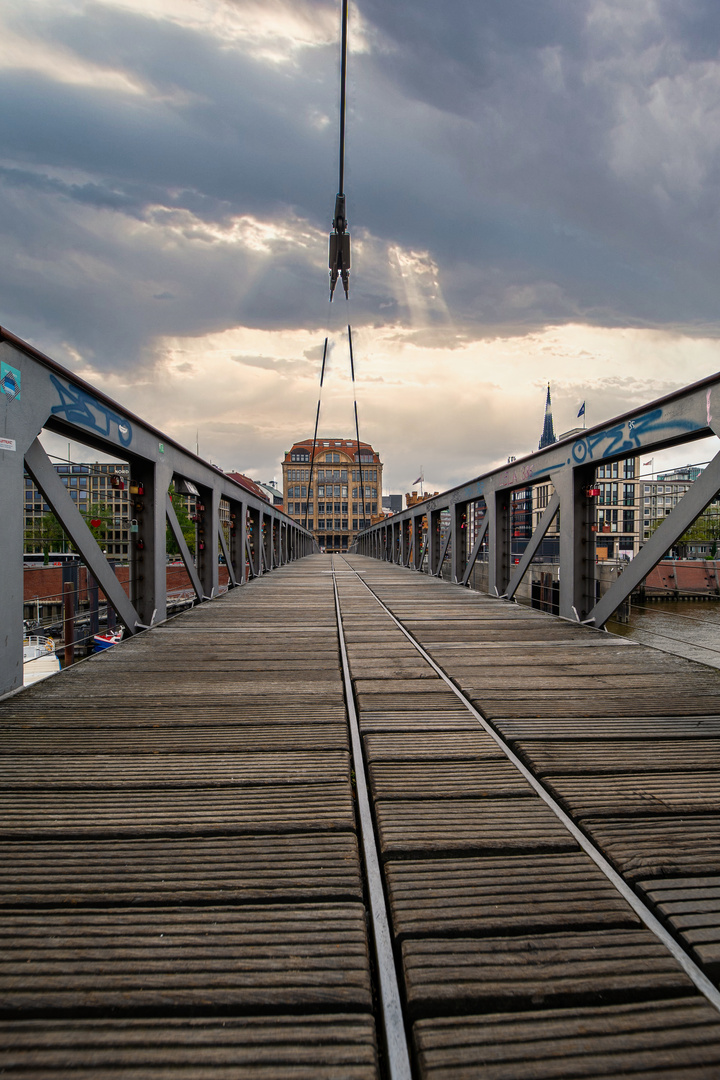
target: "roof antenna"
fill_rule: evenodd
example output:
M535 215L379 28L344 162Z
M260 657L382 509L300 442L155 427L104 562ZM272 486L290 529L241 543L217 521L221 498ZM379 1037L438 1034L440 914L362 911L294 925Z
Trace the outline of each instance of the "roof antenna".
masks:
M331 303L338 278L341 279L346 298L348 299L350 263L350 237L347 228L346 207L344 189L345 120L346 102L347 44L348 0L342 0L341 72L340 125L339 150L339 175L338 192L336 196L335 210L329 242L330 296Z

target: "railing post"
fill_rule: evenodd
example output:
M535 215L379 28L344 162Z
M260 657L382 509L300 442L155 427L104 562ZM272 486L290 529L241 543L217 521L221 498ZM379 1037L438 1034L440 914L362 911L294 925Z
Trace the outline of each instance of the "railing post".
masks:
M0 609L3 621L3 631L0 635L0 696L23 685L23 646L22 642L24 579L23 558L23 503L24 491L22 446L14 450L4 450L0 452L0 485L3 495L3 510L0 516L0 551L3 557L2 573L0 573Z
M585 492L593 484L596 465L578 466L562 470L553 483L560 498L559 519L560 553L559 614L566 618L584 620L595 605L594 545L592 539L589 502Z
M412 565L415 570L419 570L421 566L422 538L422 515L414 514L411 520L411 527L413 531L412 560Z
M487 537L489 550L488 593L502 596L505 592L509 577L510 543L509 531L510 501L511 492L508 488L486 494L488 521Z
M64 649L64 667L69 667L74 661L75 623L75 595L76 587L72 581L66 581L63 586L63 627Z
M155 621L165 620L167 613L167 559L166 555L167 543L167 494L172 474L170 468L145 460L131 460L130 470L129 511L131 519L137 524L137 532L130 532L132 568L133 602L140 623L149 626Z
M272 570L274 566L273 557L273 525L272 514L261 511L261 536L265 561L266 570Z
M199 518L197 529L198 540L196 558L197 571L204 596L208 598L217 594L219 582L218 567L218 546L219 506L220 498L219 491L198 484L199 497L196 506L196 511Z
M436 576L439 570L440 542L440 510L431 510L427 512L428 526L428 573L432 576Z
M248 506L247 513L247 534L250 559L250 569L252 576L260 576L262 573L262 567L260 547L261 542L260 525L260 511L252 506Z
M228 499L230 522L229 551L230 558L237 586L245 583L245 538L246 534L245 511L245 506L244 502Z

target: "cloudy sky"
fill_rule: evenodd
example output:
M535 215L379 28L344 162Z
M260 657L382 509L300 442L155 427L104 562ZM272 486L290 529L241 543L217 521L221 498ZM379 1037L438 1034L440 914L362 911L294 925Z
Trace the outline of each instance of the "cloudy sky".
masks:
M339 0L0 0L0 322L183 443L220 465L265 480L279 475L279 460L295 439L312 437L323 339L330 337L330 367L323 392L322 435L353 434L346 325L353 324L361 437L373 443L386 464L386 490L405 492L423 467L427 487L443 489L535 448L542 429L545 384L551 381L556 432L572 427L583 399L591 425L719 370L720 4L711 0L351 0L346 186L353 251L350 298L327 303L327 240L337 187Z

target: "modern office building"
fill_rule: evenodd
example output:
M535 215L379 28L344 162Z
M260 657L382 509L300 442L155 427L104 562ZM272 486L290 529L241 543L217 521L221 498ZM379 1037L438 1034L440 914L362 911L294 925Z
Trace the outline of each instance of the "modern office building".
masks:
M131 519L130 510L129 472L127 463L105 463L58 464L54 466L78 509L90 523L92 514L97 511L106 526L99 542L110 559L128 557L129 532ZM52 512L31 478L26 473L24 493L24 552L42 552L47 543L43 535L43 519ZM55 538L52 549L61 551L70 546L67 541Z
M370 444L347 439L317 439L313 453L313 439L297 441L285 455L282 463L285 512L314 533L320 546L329 552L347 551L357 532L381 517L382 462Z

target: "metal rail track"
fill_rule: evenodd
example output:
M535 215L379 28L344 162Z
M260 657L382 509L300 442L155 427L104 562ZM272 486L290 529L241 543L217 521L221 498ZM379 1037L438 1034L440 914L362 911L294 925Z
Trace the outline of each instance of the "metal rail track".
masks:
M720 992L642 900L617 872L599 849L562 808L545 786L524 764L494 727L481 715L466 696L381 599L376 592L347 560L343 560L388 617L458 699L537 794L636 914L647 929L651 931L680 965L698 990L714 1008L720 1012ZM343 641L343 668L348 696L348 707L352 710L356 730L357 720L353 702L346 654ZM334 571L333 576L339 624L341 627L341 613Z
M396 965L386 903L377 841L373 824L367 780L357 713L355 705L335 569L335 560L333 556L332 565L333 586L342 669L350 731L353 766L355 776L359 822L372 926L382 1023L385 1039L390 1080L411 1080L412 1073Z

